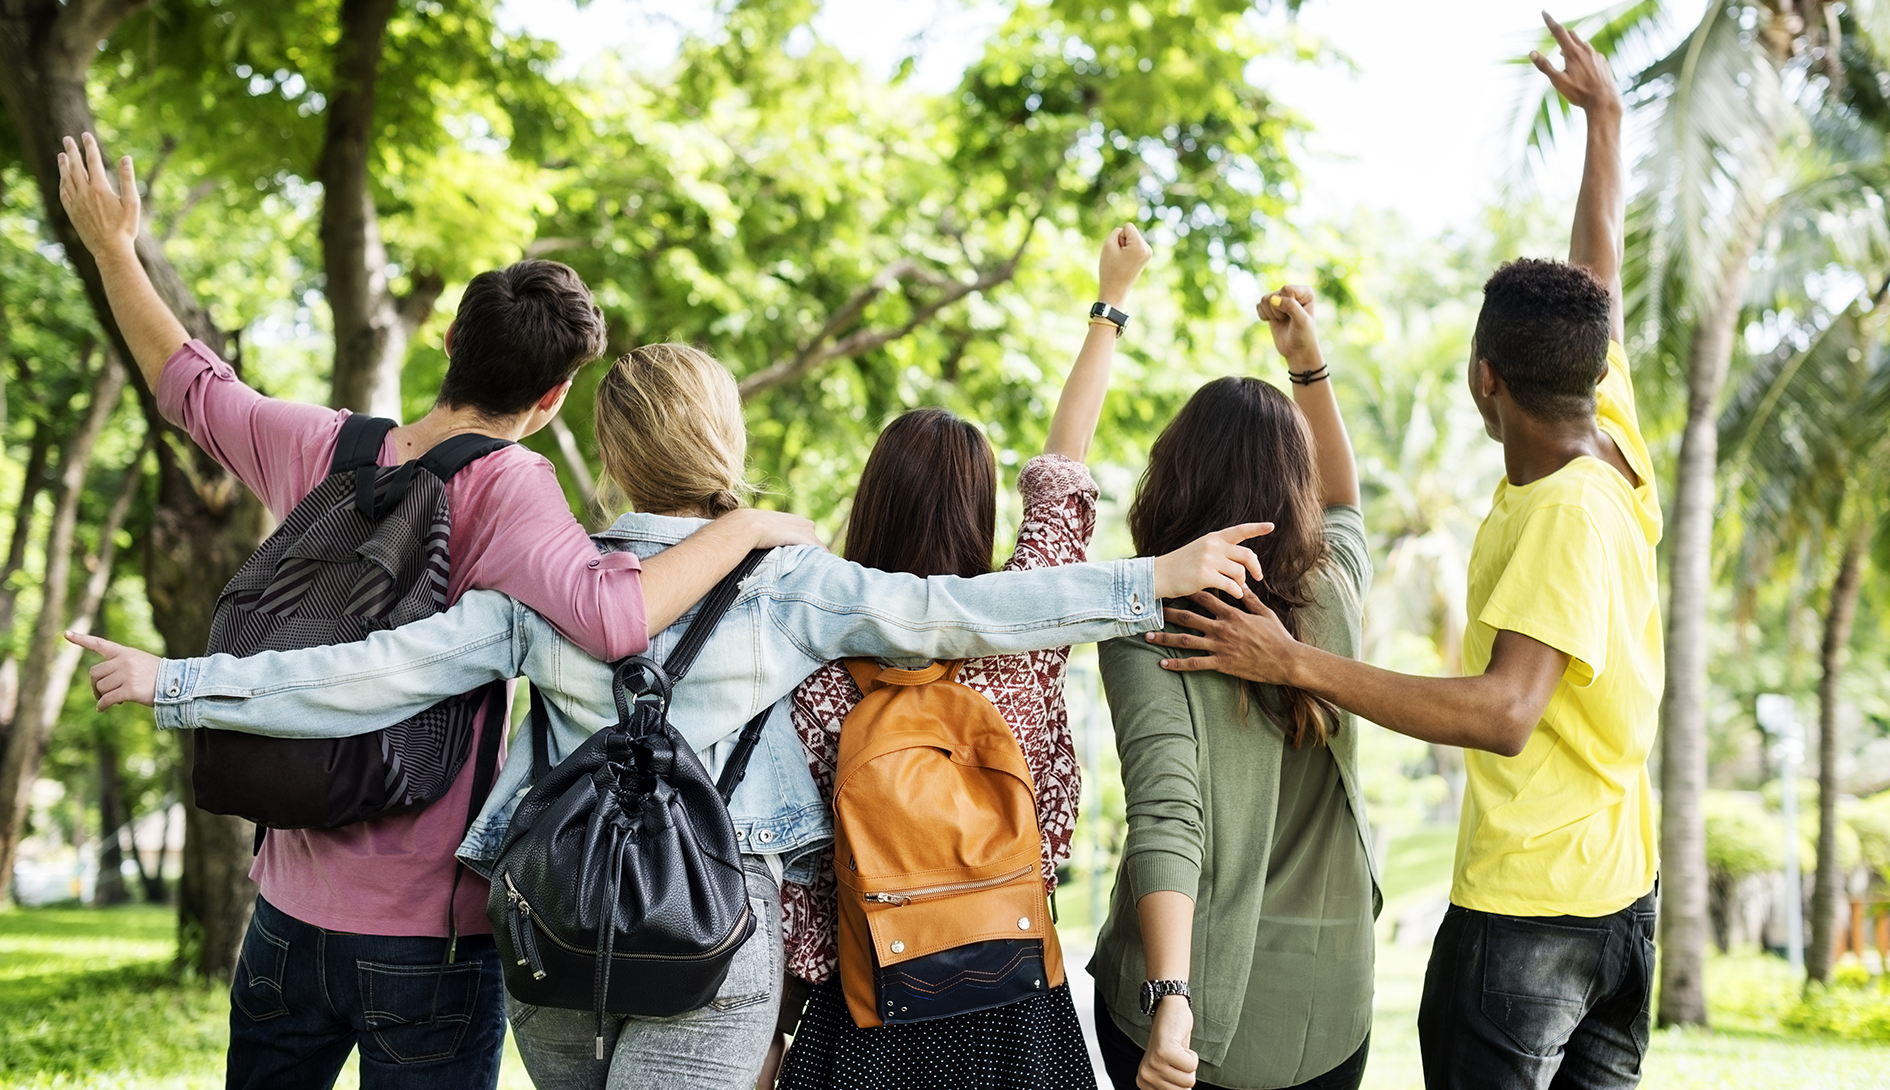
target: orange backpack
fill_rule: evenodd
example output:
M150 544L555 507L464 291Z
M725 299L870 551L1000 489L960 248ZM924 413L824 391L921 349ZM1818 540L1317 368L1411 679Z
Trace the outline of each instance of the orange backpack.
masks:
M1032 777L1013 732L989 700L956 680L960 663L935 663L921 671L884 668L869 660L851 659L845 665L865 696L842 723L834 785L835 867L839 885L838 942L841 981L852 1019L861 1028L938 1019L1018 1002L1063 984L1064 970L1046 896Z

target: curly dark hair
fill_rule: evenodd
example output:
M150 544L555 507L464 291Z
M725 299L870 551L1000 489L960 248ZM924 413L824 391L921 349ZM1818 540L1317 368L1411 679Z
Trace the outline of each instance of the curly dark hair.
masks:
M1592 416L1595 410L1594 391L1605 369L1610 329L1609 289L1585 269L1551 260L1519 259L1503 264L1484 285L1484 303L1475 328L1474 352L1502 378L1517 406L1534 417L1554 421Z

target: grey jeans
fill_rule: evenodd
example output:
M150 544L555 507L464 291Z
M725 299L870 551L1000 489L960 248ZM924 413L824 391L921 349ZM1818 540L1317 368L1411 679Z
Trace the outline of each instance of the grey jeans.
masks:
M606 1060L595 1059L595 1017L592 1012L526 1005L507 995L506 1003L514 1035L528 1073L539 1090L711 1090L748 1090L755 1082L772 1039L777 1018L783 966L779 887L761 858L744 855L744 869L757 929L737 954L715 999L706 1007L670 1018L612 1017L605 1022Z

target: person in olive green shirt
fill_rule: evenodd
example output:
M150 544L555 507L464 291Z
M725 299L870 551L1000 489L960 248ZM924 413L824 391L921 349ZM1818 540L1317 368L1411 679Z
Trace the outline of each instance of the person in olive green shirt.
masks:
M1097 1026L1107 1072L1117 1088L1356 1088L1362 1076L1371 1021L1374 920L1380 900L1357 778L1357 732L1351 716L1301 689L1252 685L1222 674L1164 672L1161 649L1138 638L1109 641L1099 652L1121 758L1129 828L1111 907L1090 969L1098 984ZM1287 286L1258 307L1289 369L1294 399L1256 378L1221 378L1198 391L1156 442L1129 520L1139 554L1157 553L1163 542L1230 515L1275 523L1270 535L1251 541L1267 575L1248 590L1270 602L1302 640L1347 657L1359 650L1361 606L1371 574L1351 449L1313 332L1311 291Z
M1424 740L1466 746L1466 789L1449 907L1435 941L1417 1022L1427 1086L1620 1090L1637 1086L1649 1037L1649 1001L1653 987L1658 851L1648 760L1656 730L1663 661L1655 552L1663 525L1651 460L1639 427L1622 335L1622 103L1605 61L1591 46L1544 16L1563 51L1565 69L1531 56L1559 92L1587 116L1586 159L1567 263L1521 260L1504 265L1487 282L1469 365L1472 397L1504 451L1506 468L1469 560L1464 678L1417 678L1380 670L1296 642L1259 602L1242 611L1202 598L1210 617L1169 612L1166 619L1204 635L1150 634L1154 642L1212 653L1165 663L1171 670L1218 669L1251 680L1293 682L1387 727Z

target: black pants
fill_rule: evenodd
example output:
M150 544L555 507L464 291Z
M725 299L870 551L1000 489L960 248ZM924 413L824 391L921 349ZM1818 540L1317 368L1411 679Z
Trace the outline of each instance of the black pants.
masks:
M1107 1075L1116 1090L1137 1090L1137 1072L1146 1051L1116 1025L1099 991L1094 1010L1099 1045ZM1351 1057L1329 1071L1286 1090L1356 1090L1361 1084L1369 1047L1369 1036ZM1213 1084L1197 1081L1194 1090L1224 1090Z
M1627 1090L1638 1085L1642 1058L1649 1040L1649 1004L1653 983L1657 894L1652 892L1630 906L1607 917L1512 917L1450 906L1436 938L1425 978L1418 1024L1427 1090Z

